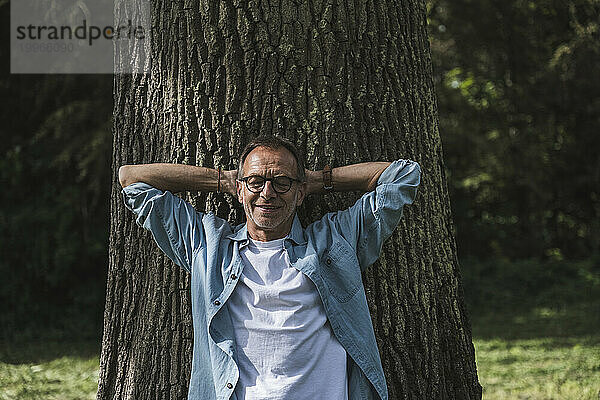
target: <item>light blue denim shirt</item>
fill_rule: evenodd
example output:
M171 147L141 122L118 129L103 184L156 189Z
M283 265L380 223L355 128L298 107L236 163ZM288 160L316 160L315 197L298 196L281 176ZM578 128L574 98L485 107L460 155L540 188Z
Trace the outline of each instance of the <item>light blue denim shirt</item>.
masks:
M401 218L404 205L413 203L422 174L419 165L413 161L396 160L382 173L373 192L366 193L352 206L346 210L329 213L304 229L295 215L291 230L284 243L291 264L306 275L314 284L321 298L325 312L335 335L348 354L349 400L380 399L388 400L388 392L360 273L379 258L383 243L392 233ZM191 297L194 333L193 358L188 400L236 399L234 391L239 375L233 328L227 302L244 267L239 250L248 244L248 236L245 223L233 228L228 222L212 214L197 211L188 203L167 191L163 192L145 183L135 183L123 189L124 200L127 207L137 215L137 223L151 232L158 245L168 257L191 274Z

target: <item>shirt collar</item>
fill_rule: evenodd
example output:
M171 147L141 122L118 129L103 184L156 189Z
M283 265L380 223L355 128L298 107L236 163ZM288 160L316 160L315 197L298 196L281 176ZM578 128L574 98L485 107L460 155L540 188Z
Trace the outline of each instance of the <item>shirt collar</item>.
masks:
M304 237L304 231L297 215L295 214L292 226L290 232L286 237L286 239L290 239L297 245L301 245L307 243ZM233 233L226 236L228 238L234 241L240 242L240 245L246 245L249 239L247 229L247 223L238 225Z
M298 214L295 214L291 230L287 237L287 238L291 240L297 245L300 245L308 243L307 242L304 236L304 230L301 224L297 215Z

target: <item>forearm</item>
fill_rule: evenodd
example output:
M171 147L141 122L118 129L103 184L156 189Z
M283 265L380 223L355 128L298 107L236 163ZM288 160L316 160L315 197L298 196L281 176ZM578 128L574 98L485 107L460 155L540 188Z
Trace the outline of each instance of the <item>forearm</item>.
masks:
M360 191L367 192L376 189L378 179L383 172L391 163L389 162L368 162L333 168L332 171L332 180L334 191ZM308 193L325 193L323 181L323 171L307 171L307 187Z
M143 182L162 190L166 190L174 192L185 191L216 191L219 185L219 175L217 170L210 168L179 164L159 163L153 164L125 165L119 168L119 180L122 187L138 182ZM223 192L235 193L234 175L235 171L221 171L220 190Z

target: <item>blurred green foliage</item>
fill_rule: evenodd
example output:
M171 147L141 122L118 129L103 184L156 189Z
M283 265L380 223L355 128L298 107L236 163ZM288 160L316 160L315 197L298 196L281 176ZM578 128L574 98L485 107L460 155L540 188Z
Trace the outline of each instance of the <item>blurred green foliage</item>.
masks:
M66 330L98 332L103 303L106 271L108 232L108 197L110 182L111 126L110 119L112 94L110 77L40 76L13 76L0 78L1 119L4 123L0 128L0 181L3 189L0 198L0 272L0 326L5 327L0 335L23 333L10 327L21 327L33 322L37 326L45 326L71 320L70 313L90 318L78 327L65 327Z
M438 96L441 131L460 256L495 257L514 259L534 257L545 259L584 258L600 250L600 83L598 77L600 62L600 3L594 0L554 1L428 0L428 18L436 89Z
M429 0L427 9L444 153L460 258L485 260L510 272L512 267L537 270L542 281L574 272L559 262L564 259L589 259L600 251L600 81L597 77L600 63L599 2L594 0L554 1ZM0 185L0 338L21 335L35 336L39 329L52 327L71 335L100 334L106 276L109 210L111 139L112 84L111 76L43 76L9 75L7 61L0 66ZM8 29L0 40L0 59L9 60ZM517 276L501 284L522 290L522 296L532 295L530 288L519 286ZM9 3L0 1L0 18L9 26Z
M0 325L4 328L0 335L23 333L10 327L55 325L61 321L72 321L71 314L83 315L82 327L69 326L65 330L99 332L103 304L107 257L111 138L110 118L112 98L111 77L37 76L5 76L0 79L1 119L4 123L0 128L0 181L3 189L0 198L0 261Z
M3 63L0 78L0 186L0 276L0 340L24 336L36 337L43 330L53 329L74 336L98 336L101 331L107 264L111 142L112 76L59 76L9 75L8 63ZM0 58L8 61L8 40L3 36ZM0 18L8 22L8 3L0 5Z

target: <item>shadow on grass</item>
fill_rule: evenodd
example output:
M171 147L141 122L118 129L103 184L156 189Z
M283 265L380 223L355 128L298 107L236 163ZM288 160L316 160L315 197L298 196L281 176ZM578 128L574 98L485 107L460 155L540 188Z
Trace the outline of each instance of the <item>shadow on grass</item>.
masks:
M102 319L97 313L74 309L54 309L48 308L38 309L24 304L21 311L5 312L0 315L0 363L15 364L42 363L65 357L89 359L100 354L101 345Z
M600 341L600 301L594 302L590 301L586 303L570 304L557 308L537 306L509 309L491 310L486 313L476 314L471 316L472 329L474 338L486 339L523 340L541 338L552 338L557 339L579 337L586 341L591 337L596 337L595 341ZM553 340L554 345L560 345L561 340ZM568 345L569 340L564 343Z
M574 338L579 337L583 340L598 340L600 331L600 260L596 257L588 260L573 262L542 262L534 260L524 260L513 262L502 260L487 260L483 262L468 260L462 262L462 271L465 288L465 298L470 313L473 338L484 339L523 340L541 338ZM552 346L559 346L562 340L552 340Z
M77 341L68 341L62 340L58 341L50 339L51 340L45 340L10 343L6 342L0 342L0 363L13 364L38 364L65 357L72 358L88 359L100 355L101 346L99 340Z

